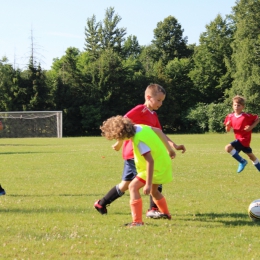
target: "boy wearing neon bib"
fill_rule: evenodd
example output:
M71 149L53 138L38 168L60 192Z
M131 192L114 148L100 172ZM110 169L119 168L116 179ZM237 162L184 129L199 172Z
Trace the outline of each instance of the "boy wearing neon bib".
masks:
M150 194L157 205L161 213L170 220L171 218L166 201L163 195L159 192L158 188L159 184L168 183L172 181L172 167L170 157L175 158L175 153L169 144L167 138L160 129L142 125L134 125L130 119L121 116L117 116L107 119L100 128L103 136L110 140L115 139L119 141L130 139L132 140L135 158L135 163L137 171L137 175L131 182L129 186L130 198L130 204L132 215L132 222L126 225L130 227L143 225L142 216L142 199L139 191L143 186L143 191L146 196Z

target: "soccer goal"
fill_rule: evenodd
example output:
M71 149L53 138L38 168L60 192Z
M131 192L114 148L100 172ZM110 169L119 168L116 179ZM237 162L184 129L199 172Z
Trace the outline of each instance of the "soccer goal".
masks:
M28 137L26 138L33 137L53 137L62 138L62 111L20 111L16 112L0 112L0 120L3 125L3 129L0 133L0 138L19 138Z

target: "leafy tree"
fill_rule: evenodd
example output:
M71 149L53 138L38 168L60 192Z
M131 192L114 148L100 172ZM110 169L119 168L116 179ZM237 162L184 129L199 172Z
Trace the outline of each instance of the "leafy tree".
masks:
M96 53L101 47L101 22L96 22L96 17L94 14L92 17L87 19L87 25L85 28L85 50L88 51L93 54L97 54Z
M32 57L31 57L29 62L28 69L23 71L21 74L22 79L22 83L21 84L25 90L24 93L24 101L23 110L34 111L39 111L50 110L51 98L49 94L50 90L46 83L46 75L45 71L42 71L40 64L37 67L35 64Z
M197 97L197 93L189 76L189 73L193 65L190 58L182 58L180 59L176 58L168 63L166 67L157 67L158 82L163 82L161 83L165 88L167 93L166 98L162 107L160 110L160 119L162 123L165 127L165 131L170 132L176 131L181 132L187 131L186 119L184 116L186 112Z
M195 48L195 52L193 56L194 64L194 68L191 70L190 75L196 87L199 91L201 95L198 101L209 103L218 101L223 99L224 93L226 89L231 88L231 84L232 80L230 74L229 66L232 53L231 45L233 33L232 27L228 23L228 19L224 19L219 15L208 25L206 25L206 31L200 35L200 45Z
M236 2L236 6L233 7L233 14L232 16L236 29L234 36L234 40L232 44L233 53L232 58L232 66L233 70L232 73L233 81L231 90L227 93L230 98L237 94L244 95L247 99L247 105L248 109L257 113L260 113L260 106L259 102L260 94L260 22L260 0L241 0Z
M162 59L165 65L171 60L175 58L180 58L189 57L190 55L189 49L187 47L187 37L183 37L183 33L184 31L176 18L172 16L168 16L163 22L159 22L154 30L154 38L152 41L156 48L155 53L156 60Z
M3 57L0 61L0 110L3 111L14 111L21 110L21 108L18 104L20 103L21 99L20 97L23 90L19 88L20 78L20 72L18 69L17 71L13 69L12 65L8 63L8 61L7 57Z
M115 9L111 7L107 8L103 22L96 22L96 18L94 14L91 18L87 19L87 25L85 28L85 50L87 51L96 58L100 54L99 51L104 50L108 48L112 48L116 52L121 54L123 46L125 40L124 36L126 35L126 28L119 28L118 25L122 18L117 14L115 14Z
M76 48L71 47L66 50L65 55L60 59L56 59L52 67L53 69L52 75L53 79L52 78L54 93L54 101L57 110L63 110L64 128L64 134L72 136L85 134L81 124L82 116L80 112L80 106L85 103L87 95L84 88L84 79L78 63L81 55L80 51Z
M115 9L111 7L106 10L105 17L101 26L102 32L101 44L103 49L107 48L111 48L118 53L121 53L122 49L122 45L124 41L124 37L126 33L126 28L118 28L118 24L121 20L121 17L117 14L115 14Z
M136 58L140 55L141 51L141 46L140 46L136 36L134 36L130 35L130 37L129 35L124 43L122 51L124 58L126 58L126 59L130 57Z

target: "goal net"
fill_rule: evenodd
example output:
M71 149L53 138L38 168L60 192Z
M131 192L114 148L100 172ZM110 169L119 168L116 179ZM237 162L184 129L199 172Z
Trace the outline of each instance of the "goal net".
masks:
M3 129L0 133L0 137L5 138L12 138L35 137L53 137L62 138L62 111L19 111L17 112L0 112L0 120L3 125Z

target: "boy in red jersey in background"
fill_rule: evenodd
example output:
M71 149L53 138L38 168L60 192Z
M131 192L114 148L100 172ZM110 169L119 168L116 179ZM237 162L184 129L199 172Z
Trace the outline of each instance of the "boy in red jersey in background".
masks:
M101 199L95 202L94 206L100 214L107 214L106 206L110 204L115 200L123 195L128 188L130 183L135 177L137 174L135 165L134 160L133 148L131 140L124 141L126 142L120 141L116 142L113 146L113 150L119 151L123 143L123 150L124 168L122 176L122 180L119 184L115 186ZM162 129L157 115L154 110L158 110L161 107L166 95L166 92L163 87L157 84L150 84L145 91L145 103L142 105L138 105L128 112L126 113L125 117L131 119L134 124L142 124ZM150 196L150 208L147 213L147 217L154 218L160 218L165 216L160 213L157 206ZM167 137L169 144L177 150L182 150L183 154L186 150L184 145L177 145ZM158 190L161 192L163 187L159 186Z
M260 165L259 161L256 157L252 152L252 150L250 146L252 130L259 123L259 119L258 115L255 115L243 112L245 105L245 98L241 96L237 95L232 99L233 103L232 107L233 107L234 112L226 116L224 123L226 131L229 132L231 128L233 128L236 140L225 146L225 150L232 155L234 159L236 159L239 163L238 167L237 172L238 173L242 172L247 164L247 161L239 155L239 152L242 151L247 155L259 172L260 170Z

